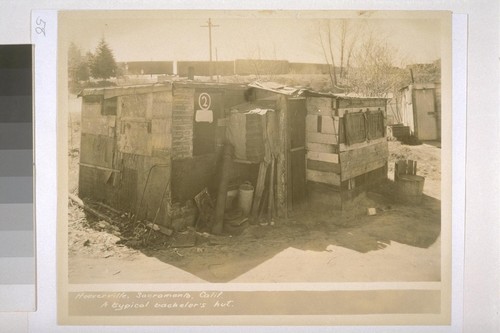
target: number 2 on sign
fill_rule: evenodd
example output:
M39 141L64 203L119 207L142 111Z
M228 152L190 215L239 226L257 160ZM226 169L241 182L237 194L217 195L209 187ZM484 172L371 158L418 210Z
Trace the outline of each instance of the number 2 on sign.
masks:
M203 110L207 110L210 108L211 104L211 98L209 94L207 93L203 93L199 95L199 101L198 99L199 107Z

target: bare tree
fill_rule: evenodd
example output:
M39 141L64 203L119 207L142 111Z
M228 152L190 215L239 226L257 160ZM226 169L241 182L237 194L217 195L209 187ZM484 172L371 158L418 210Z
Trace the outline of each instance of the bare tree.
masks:
M335 63L335 59L333 54L333 50L331 28L331 23L328 19L324 24L324 29L322 29L321 24L319 27L319 39L322 49L326 64L328 65L330 80L331 80L332 88L335 88L337 85L337 81ZM328 51L325 45L326 43L328 46ZM326 29L326 33L321 31Z
M347 81L348 72L350 68L353 52L358 44L360 40L360 36L363 35L364 28L362 22L354 23L351 21L343 18L340 22L340 38L339 42L340 48L340 77L346 81Z
M329 67L330 80L333 87L337 87L339 83L342 85L348 84L348 72L351 65L351 61L353 53L357 45L363 30L363 22L354 22L345 18L340 20L325 20L320 23L318 31L319 41L325 60ZM337 78L337 67L339 70Z
M396 65L399 58L397 49L389 46L387 42L371 33L366 38L353 53L352 57L354 62L350 79L350 84L353 90L358 93L366 96L387 97L392 93L396 93L402 86L409 83L408 73Z

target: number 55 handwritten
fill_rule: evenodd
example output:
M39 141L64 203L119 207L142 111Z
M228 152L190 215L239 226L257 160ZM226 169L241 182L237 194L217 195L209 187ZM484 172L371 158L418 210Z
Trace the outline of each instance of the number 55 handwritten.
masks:
M35 29L35 32L40 35L40 34L44 34L42 35L46 36L45 30L46 26L46 22L39 17L38 16L35 22L37 26Z

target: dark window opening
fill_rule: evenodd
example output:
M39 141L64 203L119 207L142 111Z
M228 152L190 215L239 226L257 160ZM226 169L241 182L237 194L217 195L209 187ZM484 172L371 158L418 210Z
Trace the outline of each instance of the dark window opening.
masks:
M103 115L116 115L117 113L117 99L116 97L114 98L105 99L103 103L102 114Z

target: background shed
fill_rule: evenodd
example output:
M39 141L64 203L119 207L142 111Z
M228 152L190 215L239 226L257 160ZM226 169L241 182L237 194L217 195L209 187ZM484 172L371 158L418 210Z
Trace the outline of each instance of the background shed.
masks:
M440 83L419 83L412 84L401 89L402 93L401 108L402 117L404 125L411 127L409 132L420 140L440 140L441 136L441 87Z

